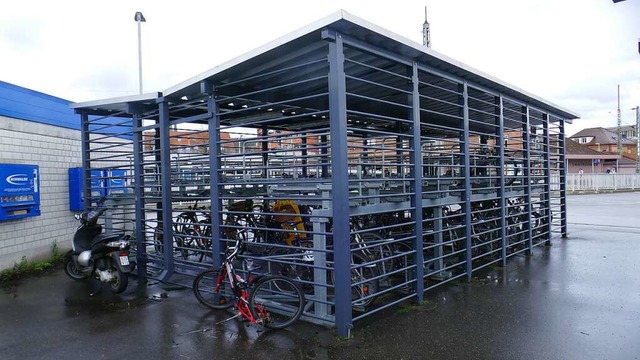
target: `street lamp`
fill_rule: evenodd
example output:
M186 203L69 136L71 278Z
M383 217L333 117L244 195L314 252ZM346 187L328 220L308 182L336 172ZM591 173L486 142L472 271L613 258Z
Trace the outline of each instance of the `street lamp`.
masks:
M136 12L135 15L134 20L137 22L138 26L138 49L139 71L139 91L141 95L143 93L142 76L142 64L141 41L141 22L146 22L145 18L141 12Z

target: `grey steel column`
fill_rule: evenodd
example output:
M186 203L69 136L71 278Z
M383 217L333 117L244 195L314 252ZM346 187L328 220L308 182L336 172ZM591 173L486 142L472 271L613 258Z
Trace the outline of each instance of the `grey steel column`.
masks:
M347 147L346 82L344 68L344 50L341 35L337 34L333 40L329 42L329 62L330 66L329 79L329 106L330 116L332 191L331 190L333 217L334 263L335 291L335 315L338 337L349 337L352 326L351 278L350 230L349 223L348 158Z
M162 205L163 233L163 270L160 275L160 280L165 281L169 279L172 275L174 270L173 245L173 229L171 185L171 170L170 147L170 126L169 109L167 101L163 96L157 100L159 107L159 123L160 147L159 151L160 157L160 168Z
M499 189L498 189L500 208L500 235L502 240L501 243L501 266L506 266L507 256L507 246L508 242L507 235L507 211L506 204L507 200L506 195L504 161L505 151L504 118L503 98L501 94L496 100L499 107L496 112L498 127L497 131L499 146L498 145L499 157L498 163L500 175L499 178Z
M262 139L261 143L262 159L262 164L263 168L262 173L263 178L268 178L268 168L267 170L269 154L268 153L269 149L268 148L268 142L266 139L268 136L268 129L266 126L262 126L261 129L261 133Z
M209 165L211 216L211 225L212 263L213 267L220 268L222 261L221 225L222 223L222 205L220 197L220 178L221 174L220 149L220 117L219 106L216 100L216 90L214 85L209 82L201 82L201 92L207 95L207 107L209 116L208 123L209 149Z
M526 225L527 233L526 231L527 241L527 255L530 255L533 246L532 241L531 214L532 210L531 201L531 172L530 165L531 167L530 138L530 124L529 107L527 106L522 108L524 115L522 120L524 121L523 128L523 157L525 162L524 167L524 181L526 181L526 185L524 189L525 193L526 209Z
M307 138L308 134L304 134L301 139L301 143L302 149L301 148L302 162L302 176L305 178L309 177L308 176L308 170L307 168L308 158Z
M138 278L146 280L147 274L147 258L145 238L144 223L145 218L143 192L144 188L143 143L142 145L143 136L141 128L142 122L140 112L132 106L127 112L133 113L132 121L133 137L133 159L134 163L133 170L134 185L135 225L136 230L135 234L136 240L136 250L137 272Z
M320 150L321 158L321 177L326 179L329 175L328 167L327 163L328 159L328 150L326 146L328 139L327 135L321 135L320 138L321 144L323 145Z
M545 245L551 245L551 188L550 184L551 180L551 173L550 169L551 165L550 156L551 146L550 148L549 125L549 115L544 113L543 120L543 135L545 143L544 160L544 178L545 184L544 188L545 204L544 218L546 219L545 226L546 237L547 239Z
M561 234L562 238L567 238L567 217L566 194L566 149L565 138L564 119L560 119L559 124L558 144L560 153L558 154L559 156L560 167L559 174L560 189L561 229Z
M412 147L413 153L412 164L413 180L413 195L411 199L411 204L414 209L414 216L415 224L414 229L415 239L414 243L416 268L415 271L415 281L416 301L420 304L423 300L424 292L424 278L423 227L422 194L422 161L423 163L421 148L421 119L420 108L419 79L417 63L414 62L412 68L412 94L408 105L412 106L411 119L413 122L412 136L413 135Z
M462 91L461 104L463 106L462 111L463 118L462 125L463 130L461 138L461 147L463 151L463 163L464 189L463 194L465 217L465 244L466 250L465 254L466 262L466 277L469 282L472 277L472 227L471 206L472 186L471 188L470 153L470 138L468 96L468 88L466 82L460 86Z

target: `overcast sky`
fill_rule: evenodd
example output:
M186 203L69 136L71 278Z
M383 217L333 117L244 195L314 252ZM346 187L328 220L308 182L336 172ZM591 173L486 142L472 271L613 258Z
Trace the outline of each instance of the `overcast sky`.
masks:
M0 80L74 101L84 101L138 94L137 25L133 18L136 11L142 11L147 20L142 26L143 80L145 92L162 91L187 79L341 9L421 44L424 6L428 5L432 49L582 115L566 130L569 135L585 127L616 125L617 85L620 85L623 124L635 124L635 112L630 109L640 104L640 55L637 50L640 33L640 0L629 0L616 4L609 0L438 0L380 2L368 1L195 1L187 0L177 1L36 1L25 0L5 5L0 13Z

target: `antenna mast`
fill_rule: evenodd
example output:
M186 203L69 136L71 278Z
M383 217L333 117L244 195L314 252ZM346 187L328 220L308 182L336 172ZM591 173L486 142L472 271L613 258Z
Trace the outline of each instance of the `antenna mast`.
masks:
M617 108L617 145L618 155L622 155L623 151L621 137L621 119L620 98L620 85L618 85L617 90L618 99L617 102L618 107Z
M425 20L423 24L423 45L430 48L431 46L430 29L430 25L427 20L427 6L425 6Z

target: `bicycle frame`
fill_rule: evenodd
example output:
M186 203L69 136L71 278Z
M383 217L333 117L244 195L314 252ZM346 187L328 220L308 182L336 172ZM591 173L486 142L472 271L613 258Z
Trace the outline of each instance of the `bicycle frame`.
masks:
M253 315L249 307L249 292L247 288L258 280L249 275L249 282L238 275L237 276L233 262L239 253L241 240L237 238L234 251L231 254L227 256L223 262L220 273L216 282L215 292L219 291L223 281L227 277L231 285L233 293L236 298L236 302L235 307L238 311L240 315L249 321L254 324L261 323L261 319L256 319ZM268 316L267 312L261 306L257 306L256 310L263 318L267 318Z

